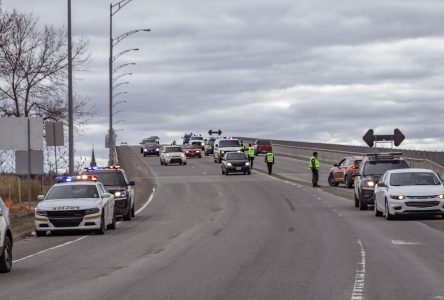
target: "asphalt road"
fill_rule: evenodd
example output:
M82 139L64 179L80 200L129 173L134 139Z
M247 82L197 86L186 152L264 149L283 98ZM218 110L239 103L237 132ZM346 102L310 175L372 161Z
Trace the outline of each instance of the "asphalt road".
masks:
M109 231L103 236L87 235L51 236L20 241L14 247L15 261L12 274L0 274L0 299L343 299L444 299L444 263L442 256L444 241L443 220L439 218L425 220L411 219L390 222L374 217L372 211L356 211L350 198L351 190L340 188L310 188L306 162L277 157L274 172L278 178L254 171L251 175L221 175L220 165L213 162L210 158L190 159L186 166L173 165L161 166L157 157L141 157L138 147L125 147L120 160L131 166L126 172L136 180L136 197L139 213L133 221L120 223L116 231ZM263 155L255 159L255 168L264 168ZM155 184L155 190L150 198L152 180ZM328 167L323 165L322 174Z

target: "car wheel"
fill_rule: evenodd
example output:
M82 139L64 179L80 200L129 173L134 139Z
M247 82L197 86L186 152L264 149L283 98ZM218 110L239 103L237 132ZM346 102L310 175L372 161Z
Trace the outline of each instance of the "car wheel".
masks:
M163 165L163 161L161 160L160 159L160 164Z
M147 156L144 152L143 156L146 157Z
M135 216L135 206L134 203L131 209L131 215L133 219Z
M184 163L182 161L178 164L182 165Z
M113 216L112 223L107 225L107 229L111 230L115 230L116 228L116 216L114 211Z
M225 174L225 170L224 172L223 168L221 168L221 173L224 174Z
M169 165L165 162L164 161L164 166L165 166Z
M132 214L131 213L131 208L129 208L127 212L123 217L123 220L126 221L130 221L131 219Z
M360 196L359 201L359 209L362 210L367 210L368 208L367 203L366 205Z
M354 199L355 207L358 208L359 206L359 200L357 196L356 197L356 193L354 193Z
M0 257L0 273L7 273L11 271L12 267L12 244L10 238L7 236L5 236L3 251L3 252Z
M41 237L46 236L46 231L43 231L35 230L36 234L37 237Z
M351 174L347 174L346 176L345 183L347 188L352 188L353 186L353 180Z
M383 214L377 207L376 199L375 198L374 209L374 213L376 217L381 217Z
M100 226L100 228L95 231L95 234L99 235L103 235L105 232L105 226L104 215L102 214Z
M225 170L225 175L228 176L229 174L228 170Z
M328 178L328 182L330 186L334 187L338 186L338 183L333 180L333 176L330 172L330 174Z
M385 209L384 214L387 221L393 220L394 218L394 216L390 214L388 206L388 203L386 199L385 204Z
M247 174L250 175L251 175L251 171L248 171Z

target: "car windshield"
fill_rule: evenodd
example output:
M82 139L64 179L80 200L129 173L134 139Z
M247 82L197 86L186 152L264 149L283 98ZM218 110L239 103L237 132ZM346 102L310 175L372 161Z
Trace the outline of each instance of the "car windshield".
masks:
M210 140L206 142L208 143L206 144L210 145L214 145L215 141L216 140Z
M115 171L110 171L108 172L88 172L88 175L93 175L97 177L97 181L101 182L103 185L108 186L126 186L125 179L122 173Z
M381 175L387 171L388 170L407 168L409 167L405 160L391 160L387 161L370 161L364 165L363 174L365 176L377 175Z
M93 198L99 198L99 194L97 189L95 185L81 185L75 184L77 185L71 185L55 186L51 188L46 197L46 200L64 199Z
M397 173L391 174L390 179L390 186L400 186L421 185L439 185L441 184L439 180L436 175L430 172L410 172L406 173Z
M165 153L178 152L182 152L182 148L180 147L166 147L164 151Z
M158 146L158 144L156 143L148 143L147 142L146 147L155 148L159 147Z
M229 153L225 154L228 156L226 156L227 160L247 160L247 158L245 154L245 153L242 152L238 153L234 152L236 153Z
M150 139L144 139L142 142L142 144L152 143L156 143L156 139L152 138L148 138Z
M191 140L203 140L203 137L195 136L194 136L189 139Z
M219 144L219 147L240 147L239 141L237 140L221 140Z
M257 143L257 145L269 145L271 144L270 141L266 140L259 140L255 143Z

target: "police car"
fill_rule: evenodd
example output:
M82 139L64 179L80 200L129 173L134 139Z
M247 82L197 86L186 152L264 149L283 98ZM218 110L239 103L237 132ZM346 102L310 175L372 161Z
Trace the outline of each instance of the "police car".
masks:
M11 271L12 265L12 249L13 243L11 230L9 220L9 210L3 202L0 197L0 273L6 273Z
M38 204L35 211L35 230L37 236L45 236L47 231L76 230L93 230L97 234L104 234L105 229L116 229L116 215L114 209L115 202L114 196L107 191L102 183L96 181L96 176L80 175L78 176L62 176L57 178L58 183L53 185L45 197L42 195L38 196Z
M214 144L214 148L213 155L215 164L216 163L221 163L225 153L232 152L237 152L241 151L241 145L238 139L236 139L229 137L222 137L224 138L219 138L215 140Z

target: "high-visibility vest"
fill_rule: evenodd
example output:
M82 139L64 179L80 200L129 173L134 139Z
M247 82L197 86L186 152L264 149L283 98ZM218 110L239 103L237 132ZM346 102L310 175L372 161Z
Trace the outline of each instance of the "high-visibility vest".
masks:
M274 161L274 154L272 152L268 152L266 155L266 162L269 163L273 163Z
M250 157L254 157L254 152L255 154L254 147L249 147L248 150L248 156Z
M320 166L320 162L319 161L316 157L312 156L309 161L309 169L314 169L319 170Z

